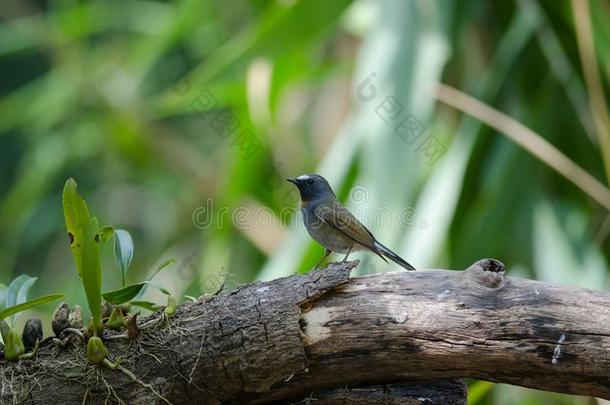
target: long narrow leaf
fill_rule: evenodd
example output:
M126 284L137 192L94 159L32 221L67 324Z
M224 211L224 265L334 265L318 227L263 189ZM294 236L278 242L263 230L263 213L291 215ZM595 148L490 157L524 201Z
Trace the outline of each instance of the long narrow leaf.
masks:
M30 309L40 305L42 305L60 298L63 297L63 294L49 294L11 307L0 311L0 321L10 316L18 313L22 311Z
M154 312L159 310L163 308L163 305L159 305L151 302L149 301L132 301L131 304Z
M101 314L101 295L102 277L100 264L99 241L99 224L97 218L93 217L90 221L84 233L82 256L82 279L86 294L90 311L92 315L94 326L96 330L101 327L102 323Z
M172 264L176 262L175 259L171 258L164 262L156 268L156 270L146 279L149 281L153 279L159 272L167 267Z
M108 302L116 305L125 303L131 300L137 296L146 286L152 286L156 288L161 292L166 295L171 295L171 293L165 288L148 280L143 282L127 286L123 288L107 292L102 294L104 299Z
M159 291L166 295L171 295L171 293L165 288L151 281L145 281L144 284L150 286L157 288Z
M439 84L435 97L440 101L472 116L480 120L505 135L516 144L522 147L528 152L571 182L607 210L610 211L610 190L596 178L571 160L562 152L544 138L518 121L503 113L456 89L444 84Z
M163 263L150 275L146 281L139 283L126 286L122 288L103 293L103 298L108 302L112 304L122 304L142 295L145 291L147 286L153 286L161 291L164 295L171 295L168 290L158 285L151 282L151 279L155 277L159 272L175 262L175 259L170 259Z
M84 232L90 222L90 218L86 203L77 191L77 184L71 177L66 183L63 190L62 199L65 221L71 248L78 273L82 276L82 255L84 236Z
M112 304L122 304L127 302L136 297L141 290L144 286L144 283L140 283L127 286L119 289L106 292L102 294L104 299L108 302Z
M170 265L174 263L175 263L175 259L171 258L164 262L159 266L157 268L146 280L146 281L150 281L161 271ZM139 298L143 296L146 291L148 285L144 285L144 286L140 291L137 297L135 298Z

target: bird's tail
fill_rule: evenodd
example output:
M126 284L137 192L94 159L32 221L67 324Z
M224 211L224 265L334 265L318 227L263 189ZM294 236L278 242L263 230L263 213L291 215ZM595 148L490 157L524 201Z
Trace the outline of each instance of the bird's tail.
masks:
M388 248L377 241L375 241L375 246L383 255L407 270L417 270L413 266L399 256Z

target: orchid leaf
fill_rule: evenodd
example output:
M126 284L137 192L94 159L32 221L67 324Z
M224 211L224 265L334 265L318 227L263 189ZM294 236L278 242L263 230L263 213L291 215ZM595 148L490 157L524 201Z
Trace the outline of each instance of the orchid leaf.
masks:
M85 230L82 247L82 279L95 330L97 330L102 327L101 308L101 297L102 277L100 264L99 231L99 224L97 218L93 217Z
M73 256L78 273L82 278L82 263L84 235L85 230L89 224L90 218L87 206L83 198L78 194L76 182L71 177L65 184L62 196L62 201L66 226Z
M154 312L159 310L163 308L163 305L159 305L151 302L149 301L132 301L131 304Z
M121 229L116 229L114 232L114 252L115 260L121 272L122 281L122 285L125 286L125 276L133 257L134 248L133 239L128 231Z
M103 298L108 302L116 305L125 303L144 293L147 286L153 286L166 295L170 295L169 291L163 287L151 282L151 281L159 272L176 261L173 259L169 259L161 264L148 278L146 281L126 286L122 288L106 292L103 294Z
M25 274L19 276L12 281L8 287L5 300L5 308L10 308L16 305L24 303L27 299L27 294L30 288L37 279L36 277L31 277ZM15 327L16 318L14 315L10 320L11 327Z
M148 280L143 282L135 284L129 285L120 289L110 291L103 294L103 298L109 303L117 305L125 303L131 300L137 296L146 286L153 286L166 295L171 295L171 293L165 288Z
M0 320L6 319L8 317L18 313L35 307L41 305L51 302L64 296L62 294L51 294L43 296L18 304L0 311Z

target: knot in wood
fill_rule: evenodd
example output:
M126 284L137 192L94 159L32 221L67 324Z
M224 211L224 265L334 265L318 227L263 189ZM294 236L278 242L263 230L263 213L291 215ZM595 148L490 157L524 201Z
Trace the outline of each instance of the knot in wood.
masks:
M498 260L490 258L486 258L476 262L467 269L466 272L476 283L491 288L497 288L501 286L504 281L504 264Z

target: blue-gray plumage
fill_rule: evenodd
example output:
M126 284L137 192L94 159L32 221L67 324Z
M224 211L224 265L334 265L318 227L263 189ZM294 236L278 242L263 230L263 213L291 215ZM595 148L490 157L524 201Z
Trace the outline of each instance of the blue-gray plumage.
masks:
M384 259L388 258L408 270L415 270L415 268L395 253L377 241L370 231L361 223L342 205L337 201L336 196L328 182L321 176L317 174L306 174L295 178L286 179L296 185L299 190L301 198L301 209L306 228L312 238L326 248L325 256L317 263L316 268L329 256L331 252L347 253L342 261L346 261L352 250L369 250Z

